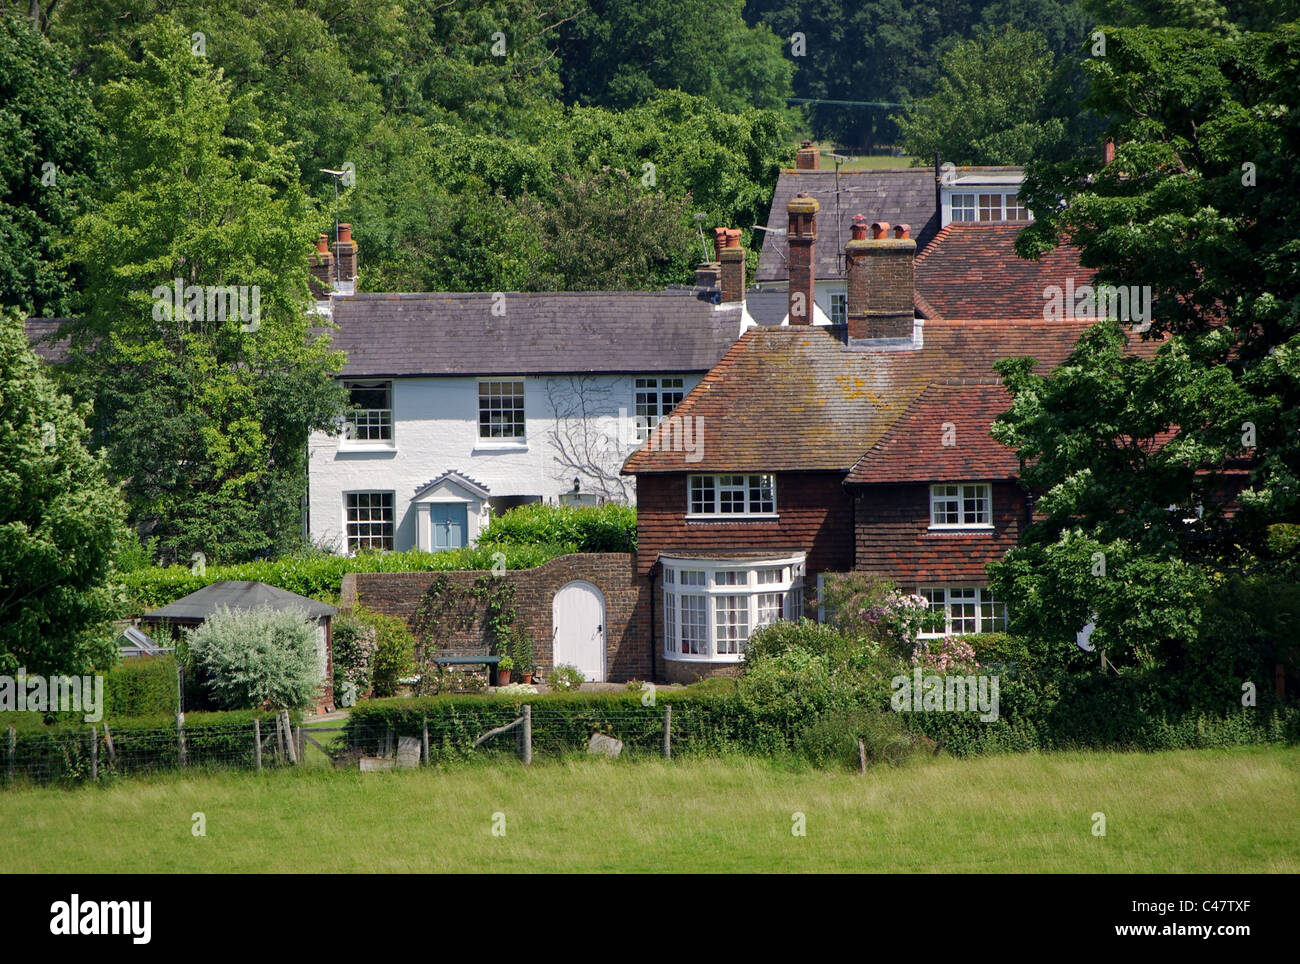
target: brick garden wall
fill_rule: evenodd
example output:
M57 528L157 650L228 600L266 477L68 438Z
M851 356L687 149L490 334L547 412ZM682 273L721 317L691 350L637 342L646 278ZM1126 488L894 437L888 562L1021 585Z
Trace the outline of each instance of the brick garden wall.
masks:
M512 581L516 587L515 605L518 623L526 628L534 641L534 658L544 675L552 669L552 605L555 594L567 583L577 580L593 583L605 597L606 676L611 682L654 679L649 638L649 582L636 572L636 555L623 552L562 555L534 569L507 571L497 578ZM451 571L442 572L349 573L343 577L341 609L348 609L359 603L370 609L405 619L409 626L427 589L437 575L444 575L460 590L469 590L484 571ZM472 628L452 633L442 646L451 649L473 649L488 645L481 603L465 593L460 594L461 611Z

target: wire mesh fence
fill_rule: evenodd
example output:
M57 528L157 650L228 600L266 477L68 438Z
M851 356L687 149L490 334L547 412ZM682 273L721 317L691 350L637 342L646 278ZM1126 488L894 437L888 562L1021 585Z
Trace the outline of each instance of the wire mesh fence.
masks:
M590 751L593 737L607 753L617 745L619 755L638 757L706 756L730 752L776 752L792 746L794 726L754 728L753 719L716 705L693 705L681 702L658 706L509 704L485 702L472 708L460 704L433 716L400 715L387 721L354 718L341 725L292 724L287 714L262 720L150 728L118 728L105 724L48 732L3 730L5 752L0 780L4 784L100 781L120 776L192 768L272 769L308 764L367 769L401 768L478 758L552 758Z
M98 781L116 776L189 768L269 768L293 764L301 754L304 742L297 727L279 719L244 723L210 723L190 728L179 722L175 727L115 729L109 724L51 731L17 731L11 726L4 731L4 754L0 777L4 784Z

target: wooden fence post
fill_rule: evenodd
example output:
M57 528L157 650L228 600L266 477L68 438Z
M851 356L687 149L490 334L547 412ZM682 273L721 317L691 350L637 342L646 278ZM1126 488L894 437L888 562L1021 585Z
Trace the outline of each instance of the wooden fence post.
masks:
M423 718L422 733L422 761L425 765L429 765L430 759L429 734L427 717Z
M116 752L110 729L107 720L103 722L105 743L108 753L110 763L116 763Z
M188 767L188 762L184 728L185 712L178 712L177 717L177 735L179 762L181 767Z
M90 728L91 772L92 782L98 782L98 726L93 724Z
M14 776L16 753L16 729L11 725L8 729L7 768L7 779L11 782Z
M532 739L532 720L531 711L532 709L530 704L524 704L522 708L522 718L523 761L525 765L531 765L533 756Z
M859 754L859 759L860 773L865 775L867 771L867 756L863 739L859 738L857 741Z
M260 722L256 717L253 722L254 732L254 738L255 762L257 771L261 772L263 767L262 760L262 745L260 733Z
M282 710L283 725L290 764L297 765L298 761L298 756L295 744L296 738L289 716L288 710Z
M285 745L285 740L283 730L283 720L281 715L277 712L275 716L276 730L276 757L278 765L283 763L286 756Z
M671 759L671 745L672 707L670 703L665 706L663 739L662 742L662 754L665 759Z

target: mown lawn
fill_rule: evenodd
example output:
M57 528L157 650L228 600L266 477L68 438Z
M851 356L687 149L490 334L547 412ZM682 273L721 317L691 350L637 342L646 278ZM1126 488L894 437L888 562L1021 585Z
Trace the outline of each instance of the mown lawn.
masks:
M1300 872L1300 747L1144 754L1055 754L926 760L898 769L880 767L866 776L791 769L759 759L677 761L583 759L537 763L531 770L509 762L428 771L368 774L317 769L259 774L245 772L155 776L72 790L21 788L0 792L0 869L43 872L615 871L1116 872ZM193 813L205 813L207 837L191 835ZM794 812L805 815L806 837L791 834ZM1106 814L1106 836L1092 835L1095 812ZM494 814L504 814L505 836L493 836Z

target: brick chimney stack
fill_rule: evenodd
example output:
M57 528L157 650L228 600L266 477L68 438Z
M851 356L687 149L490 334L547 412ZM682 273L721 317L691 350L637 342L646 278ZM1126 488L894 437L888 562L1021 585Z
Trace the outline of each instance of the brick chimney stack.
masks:
M695 286L702 288L720 291L722 286L721 263L721 253L726 245L726 228L718 227L713 230L714 259L700 263L695 270Z
M338 227L339 236L334 246L334 256L336 261L337 271L335 278L339 287L346 291L355 282L357 275L357 247L351 236L351 223L340 223Z
M741 231L737 229L725 229L725 245L717 252L721 266L722 303L743 302L745 292L746 252L740 245ZM715 232L715 245L718 238Z
M867 237L866 219L861 214L853 218L851 239L846 246L847 306L848 341L912 338L915 314L913 300L915 241L910 238L910 225L902 224L893 227L893 238L889 222L877 222L870 225L871 238Z
M334 258L329 249L328 238L327 234L321 234L318 239L316 247L309 257L309 285L313 297L320 301L328 298L333 286L334 276Z
M804 193L799 193L787 206L789 225L787 236L788 252L788 313L790 325L808 325L812 323L814 308L816 218L819 207L818 201Z
M817 170L819 167L819 153L814 147L812 141L805 139L796 155L796 170Z

